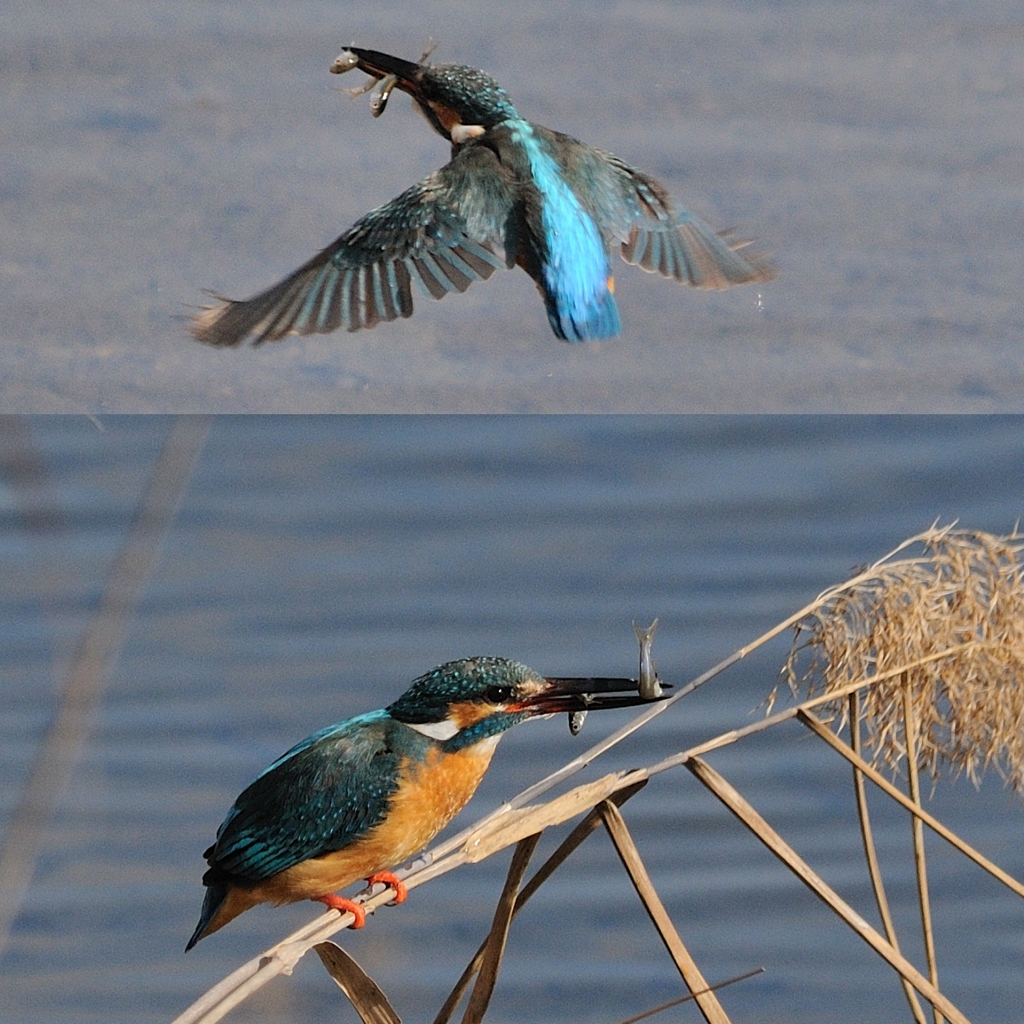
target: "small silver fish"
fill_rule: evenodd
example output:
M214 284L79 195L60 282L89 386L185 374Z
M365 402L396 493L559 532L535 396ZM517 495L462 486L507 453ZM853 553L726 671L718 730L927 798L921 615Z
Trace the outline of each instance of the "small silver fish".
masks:
M573 736L578 735L581 731L588 713L584 706L584 709L568 712L568 720L570 732ZM581 693L578 698L585 706L591 703L593 699L593 695L589 693Z
M398 80L396 75L391 74L381 80L379 90L375 93L371 99L371 112L374 117L380 117L383 113L390 95Z
M653 700L662 697L663 691L657 676L657 670L651 654L653 639L659 621L657 617L648 628L644 629L633 622L634 631L640 647L640 655L638 688L640 696L647 700Z

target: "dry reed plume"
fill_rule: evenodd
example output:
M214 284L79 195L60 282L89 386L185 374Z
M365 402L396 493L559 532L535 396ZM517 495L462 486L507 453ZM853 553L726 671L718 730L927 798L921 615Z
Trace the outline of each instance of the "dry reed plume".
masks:
M782 674L795 693L806 686L808 697L825 694L861 679L906 667L902 672L863 689L859 711L875 761L897 772L907 752L904 701L908 701L916 727L917 764L935 779L944 762L955 776L963 771L976 785L986 769L993 768L1019 793L1024 789L1024 687L1020 683L1024 667L1024 535L1017 531L1002 537L982 532L933 527L903 544L841 586L828 591L796 627L793 645ZM848 702L839 699L830 708L832 719L845 724ZM920 555L905 557L915 546L924 550Z

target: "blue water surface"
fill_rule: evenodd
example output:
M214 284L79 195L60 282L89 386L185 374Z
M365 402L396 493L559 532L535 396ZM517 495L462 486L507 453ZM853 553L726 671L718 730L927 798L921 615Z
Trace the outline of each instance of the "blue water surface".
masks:
M932 521L1007 533L1024 510L1024 425L1015 419L850 418L418 418L373 419L231 418L213 420L72 772L33 860L31 879L0 964L3 1021L164 1024L222 976L318 913L311 905L252 911L183 955L201 900L202 852L237 792L287 747L324 725L389 702L418 674L449 658L484 653L511 656L549 674L633 674L637 663L631 621L661 620L654 653L664 679L683 684ZM164 418L56 419L3 424L0 552L5 568L0 600L0 843L7 831L83 634L95 621L107 579L174 421ZM682 769L656 778L624 811L659 893L706 976L713 981L763 965L767 973L721 994L735 1024L908 1020L896 977ZM611 1024L681 993L681 984L605 837L596 833L515 922L489 1020ZM794 723L711 755L709 759L868 921L876 920L853 815L849 771ZM379 911L363 931L339 936L410 1022L430 1020L487 929L509 857L506 853L417 889L401 908ZM974 1022L1017 1024L1021 1002L1021 904L932 836L928 848L942 987ZM646 763L753 720L775 681L789 642L783 637L708 684L593 767L588 774ZM519 727L504 739L461 825L565 762L629 714L593 714L575 740L562 717ZM1011 873L1024 875L1021 802L992 777L980 787L941 780L928 807ZM227 1019L252 1022L356 1020L317 960L307 957L291 977L276 980ZM907 819L875 798L874 822L904 950L921 963ZM687 1007L662 1019L698 1020Z

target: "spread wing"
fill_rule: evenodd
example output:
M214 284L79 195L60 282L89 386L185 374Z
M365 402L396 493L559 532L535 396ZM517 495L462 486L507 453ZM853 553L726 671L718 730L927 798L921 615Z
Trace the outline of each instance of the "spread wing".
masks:
M245 301L224 300L195 316L189 329L198 340L214 345L235 346L251 334L256 344L295 334L327 333L343 326L351 332L413 313L412 281L437 300L452 291L465 291L473 281L486 279L505 262L494 253L511 204L506 174L491 149L471 143L462 147L450 163L383 206L372 211L283 281Z
M562 135L565 168L571 180L588 182L592 187L582 191L593 207L591 211L597 222L621 244L621 255L625 261L666 277L701 288L723 289L737 284L767 280L774 276L774 269L766 256L747 250L748 242L730 238L728 232L718 233L682 207L675 207L665 189L656 181L609 153L598 151L576 140Z
M366 716L324 730L297 745L260 775L238 798L218 832L217 840L205 854L214 876L228 875L250 882L259 882L304 861L347 846L384 819L399 779L399 756L388 748L385 729Z

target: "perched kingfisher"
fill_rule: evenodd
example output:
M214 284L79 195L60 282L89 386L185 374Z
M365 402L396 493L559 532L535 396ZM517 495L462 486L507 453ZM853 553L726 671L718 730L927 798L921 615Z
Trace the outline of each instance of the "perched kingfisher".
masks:
M412 315L412 282L434 299L488 277L502 265L523 267L539 288L554 335L567 341L609 338L620 332L610 257L617 246L624 261L696 287L717 289L771 278L774 272L766 257L744 250L747 244L714 231L682 207L676 208L661 184L612 155L522 118L504 90L481 70L455 64L417 63L352 45L337 57L329 69L338 75L357 67L371 77L368 87L382 83L371 108L380 115L393 88L407 92L431 126L451 144L451 162L388 203L372 211L280 283L245 301L221 300L192 319L191 333L202 342L231 347L251 335L255 344L295 334L327 333L343 326L350 332Z
M621 678L545 678L519 662L497 657L476 657L447 663L418 678L393 704L328 727L303 740L270 765L238 797L218 831L215 843L203 854L210 866L203 877L206 892L200 918L185 950L258 903L282 904L310 899L355 915L354 929L363 925L365 914L360 905L334 894L360 878L393 886L398 903L406 898L405 886L386 869L398 865L422 849L458 813L475 791L505 730L533 716L644 704L636 680Z

